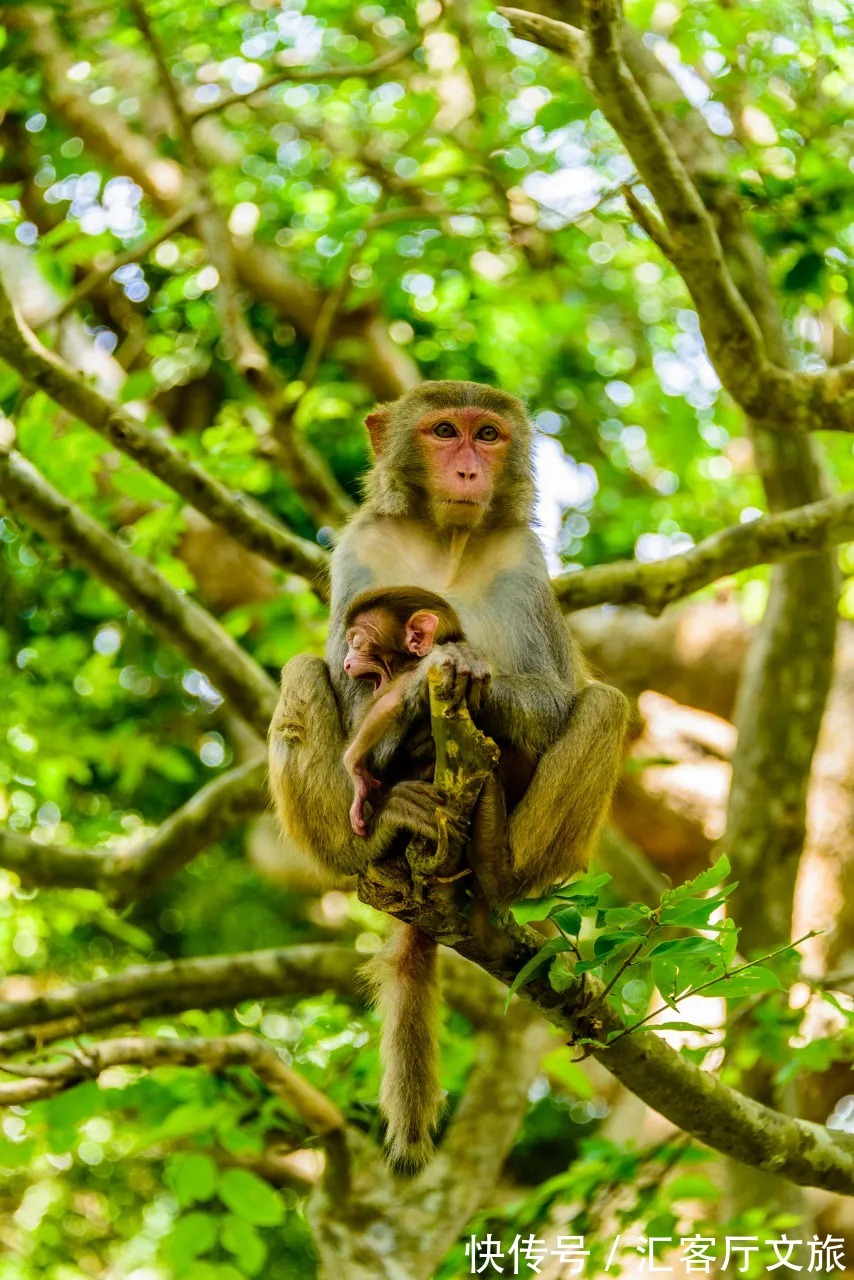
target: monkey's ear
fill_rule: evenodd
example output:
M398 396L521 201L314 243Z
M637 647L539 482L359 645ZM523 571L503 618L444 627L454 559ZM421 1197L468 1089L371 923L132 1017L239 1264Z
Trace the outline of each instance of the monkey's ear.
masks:
M426 611L420 611L410 616L405 627L405 646L407 651L419 657L423 657L431 651L439 620L436 614Z
M389 412L387 407L379 404L372 412L368 414L365 420L374 453L378 456L382 453L385 443L386 433L389 422Z

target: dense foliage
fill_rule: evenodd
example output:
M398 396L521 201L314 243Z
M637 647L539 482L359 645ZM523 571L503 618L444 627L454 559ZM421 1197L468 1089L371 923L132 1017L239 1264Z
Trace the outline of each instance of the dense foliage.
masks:
M554 569L666 556L766 506L742 414L721 389L683 282L630 215L621 187L642 187L625 152L569 62L515 37L485 3L389 3L160 0L148 6L189 113L250 89L283 65L302 69L260 96L215 110L195 127L199 151L238 255L268 249L282 278L238 276L244 316L285 387L293 429L327 460L339 485L356 502L369 453L362 423L367 406L413 377L486 380L526 398L536 425L541 529ZM270 432L269 403L236 367L217 303L218 273L191 217L139 258L133 252L197 197L150 51L128 8L69 0L49 8L9 4L0 15L0 269L37 334L150 426L166 429L209 473L260 502L305 539L330 541L283 473ZM315 1250L304 1207L318 1164L297 1116L249 1071L163 1066L148 1073L128 1066L2 1116L1 1280L95 1276L197 1280L312 1276ZM0 519L0 822L46 847L115 846L155 828L206 783L258 748L215 689L114 593L10 515ZM805 370L850 358L852 261L850 91L852 11L837 0L739 5L633 0L626 12L724 147L727 183L766 257L796 360ZM332 938L373 951L383 920L349 896L318 891L276 864L275 840L263 822L214 844L151 895L124 908L93 888L27 889L13 872L0 872L0 955L7 1001L114 973L133 964ZM604 1267L609 1237L630 1229L645 1237L722 1233L709 1157L677 1136L636 1144L606 1128L602 1085L562 1047L545 1058L500 1185L449 1255L441 1277L468 1273L467 1236L540 1234L569 1219L597 1241L589 1270ZM293 653L323 648L324 608L303 580L273 569L198 520L174 493L5 365L0 364L0 406L21 451L66 498L99 520L183 592L194 593L273 677ZM362 1129L378 1134L376 1017L332 993L150 1019L143 1030L214 1036L248 1027L261 1034ZM850 1052L836 1032L792 1053L803 1025L781 996L770 996L726 1063L733 1083L764 1054L784 1081ZM462 1094L475 1050L470 1023L446 1010L443 1075L452 1105ZM583 926L646 933L650 907L627 908L612 885ZM637 1017L667 981L662 959L616 989ZM854 481L850 436L821 436L831 485L844 490ZM761 617L770 570L745 572L733 588L749 623ZM747 1210L726 1227L731 1235L783 1229L794 1219ZM854 619L854 551L842 550L841 617ZM81 280L131 253L57 321ZM418 47L367 76L359 69L415 37ZM323 307L332 330L320 349L312 340ZM265 1166L270 1146L299 1152ZM775 968L793 978L791 952Z

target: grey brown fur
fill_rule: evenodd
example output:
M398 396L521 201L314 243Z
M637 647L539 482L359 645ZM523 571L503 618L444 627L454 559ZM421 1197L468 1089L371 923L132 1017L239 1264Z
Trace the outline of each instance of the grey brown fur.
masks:
M523 406L517 399L475 383L426 383L368 418L377 456L366 486L366 503L349 523L333 554L331 615L326 662L305 656L294 658L283 670L280 702L270 730L270 781L283 829L296 845L333 873L354 873L387 854L400 831L435 834L435 796L427 784L401 782L390 788L365 839L354 835L349 824L350 782L341 758L372 693L344 674L344 620L351 598L368 587L416 585L441 593L457 612L469 644L442 645L426 662L437 660L446 678L473 692L474 720L502 746L512 746L540 758L533 779L509 817L509 866L492 868L503 898L538 892L583 867L617 781L627 717L627 702L617 690L589 680L579 655L573 649L553 595L542 550L530 526L534 492L531 469L532 430ZM494 487L475 524L462 528L443 523L415 428L422 414L431 409L475 405L499 412L509 425L512 441ZM407 1092L415 1111L406 1133L420 1135L415 1142L392 1132L392 1143L409 1147L415 1164L422 1157L436 1107L435 1095L420 1102ZM386 764L402 740L405 723L387 744ZM386 1073L399 1080L407 1068L396 1062ZM424 699L410 704L410 719L423 712ZM421 993L426 1007L435 993ZM384 992L383 1005L395 996Z

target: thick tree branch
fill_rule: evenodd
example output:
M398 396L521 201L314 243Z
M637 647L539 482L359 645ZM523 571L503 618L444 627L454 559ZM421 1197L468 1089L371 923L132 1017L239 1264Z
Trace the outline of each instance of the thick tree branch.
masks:
M364 958L347 946L328 944L307 944L294 946L133 966L119 973L22 1001L0 1002L0 1054L9 1055L78 1033L194 1009L229 1008L246 1000L264 998L294 998L334 991L342 997L362 1001L365 987L358 981L358 969ZM495 1027L503 1022L502 988L482 970L450 952L443 954L444 997L477 1027Z
M148 562L123 549L111 534L48 484L38 471L17 452L0 452L0 493L10 509L113 589L130 607L138 611L159 635L176 647L190 664L203 670L220 693L260 736L264 737L277 699L276 685L255 662L199 604L175 590Z
M694 1138L738 1161L778 1175L800 1185L811 1185L848 1194L854 1193L854 1137L831 1134L825 1127L786 1116L738 1092L669 1047L654 1031L641 1030L592 1052L622 1083L655 1110ZM363 880L359 892L368 901L423 929L475 962L507 986L542 945L542 937L507 920L492 938L462 933L461 899L452 907L445 893L431 894L428 903L414 900L411 883L405 875L394 890L387 878L383 896L375 894L373 885ZM588 974L558 994L545 978L536 979L522 989L522 995L555 1024L570 1033L573 1042L585 1036L598 1043L623 1025L610 1009L595 1000L604 988Z
M768 950L788 936L796 877L804 841L809 778L832 672L838 590L834 556L827 553L775 565L766 611L744 671L737 710L738 737L725 839L739 887L736 907L746 948ZM639 32L617 21L613 6L603 13L597 6L592 19L599 22L606 46L604 76L618 79L610 85L611 121L619 133L626 110L639 103L641 115L626 122L632 142L646 157L645 179L664 213L685 187L679 174L676 187L662 194L659 187L675 167L660 142L665 137L703 202L726 255L726 265L761 332L766 357L776 367L777 390L791 361L781 309L770 279L768 263L745 217L724 147ZM788 423L785 404L772 408L773 395L749 400L755 418L749 425L757 466L771 511L782 511L826 498L828 489L816 443L801 428L845 424L852 417L851 367L818 375L792 377L790 411L797 429L779 430ZM566 40L565 53L585 56L589 47L562 24L591 27L591 0L529 0L530 5L555 19L544 42ZM702 275L719 261L715 255L686 265L693 273L689 283L708 340ZM667 254L673 237L647 218L644 226ZM737 399L737 387L709 342L723 382ZM650 111L663 132L649 131ZM661 173L655 172L658 155L666 161ZM678 254L673 260L679 271L684 264ZM540 38L530 26L528 38ZM595 100L597 88L588 80Z
M0 1032L36 1027L66 1019L75 1020L79 1029L89 1028L91 1015L109 1011L111 1021L97 1025L113 1025L128 1018L164 1014L196 1008L202 1009L231 1006L250 999L296 997L321 994L330 989L355 999L358 995L357 970L363 958L344 945L306 944L224 955L191 958L130 967L118 973L22 1001L0 1002ZM0 1038L0 1054L16 1052L5 1035ZM128 1014L129 1008L144 1008L143 1014Z
M585 33L548 17L518 9L498 8L516 34L568 56L579 69L596 102L622 142L661 211L665 230L652 236L681 275L695 303L707 349L724 386L748 415L771 430L805 431L818 429L854 431L854 366L818 374L795 374L769 360L761 328L732 280L715 224L705 207L683 163L625 62L621 47L622 24L616 0L585 0L582 9Z
M112 976L28 1000L0 1003L0 1053L7 1055L62 1037L120 1022L195 1008L227 1007L246 999L311 996L331 989L354 998L358 994L357 967L361 958L349 948L332 945L304 945L242 954L197 958L136 967ZM601 1062L651 1107L702 1142L745 1163L773 1171L794 1182L850 1194L854 1188L854 1139L804 1121L789 1118L740 1094L671 1049L652 1031L639 1031L596 1053ZM455 908L438 927L434 900L428 908L434 930L458 951L507 986L542 944L542 936L508 923L489 943L466 932L465 917ZM598 988L588 979L586 996L579 982L560 995L543 979L532 982L522 994L550 1020L573 1035L600 1038L621 1025L607 1009L590 1003ZM466 1003L465 984L478 991L484 982L468 964L457 970L457 962L450 966L451 985ZM421 920L426 905L405 901L412 884L401 880L397 915ZM484 1012L496 1007L491 988L483 988Z
M151 893L210 844L222 838L243 821L259 812L267 805L266 762L260 758L230 770L196 792L190 800L174 812L156 831L119 847L89 850L45 845L7 828L0 831L0 866L15 872L24 884L43 887L89 887L103 892L114 905L123 905Z
M214 523L252 551L285 570L305 577L320 595L324 591L320 581L328 558L322 548L290 533L259 507L236 495L183 455L169 440L141 425L126 409L112 403L55 355L42 346L18 315L0 279L0 355L31 385L43 390L62 407L103 436L111 444L144 466Z
M763 563L806 556L854 538L854 492L718 531L687 552L652 563L618 562L562 575L553 580L556 596L566 612L602 603L639 604L655 615L669 604L704 587L718 579Z

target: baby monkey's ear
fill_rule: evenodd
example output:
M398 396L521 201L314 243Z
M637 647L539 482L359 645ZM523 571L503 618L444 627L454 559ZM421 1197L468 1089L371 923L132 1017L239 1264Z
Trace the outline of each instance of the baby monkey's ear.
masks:
M428 611L420 611L411 615L407 621L405 627L404 640L407 651L419 657L423 657L431 651L439 621L438 615Z

